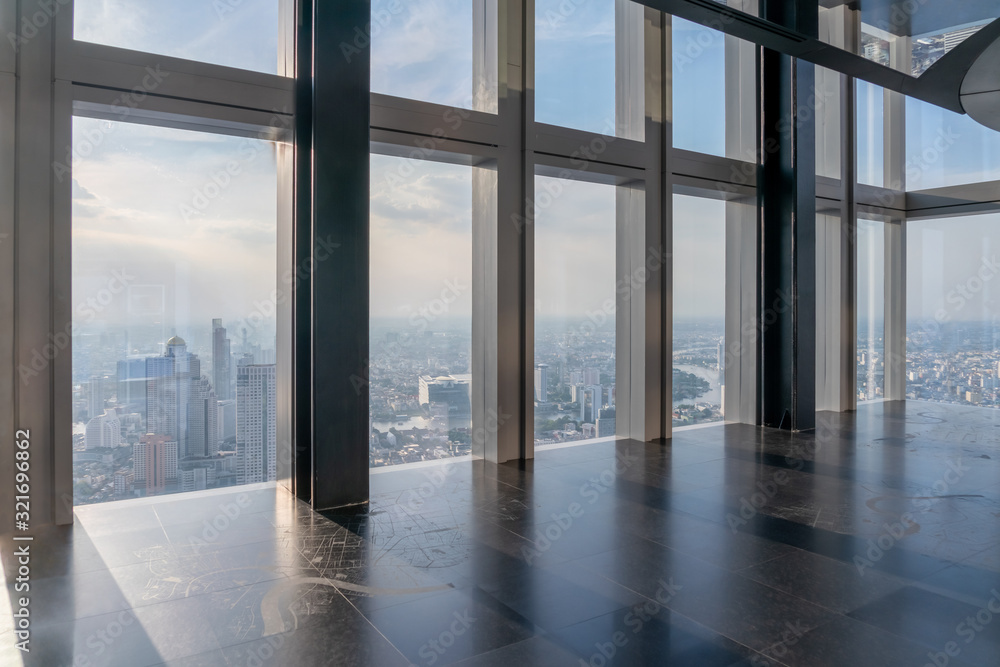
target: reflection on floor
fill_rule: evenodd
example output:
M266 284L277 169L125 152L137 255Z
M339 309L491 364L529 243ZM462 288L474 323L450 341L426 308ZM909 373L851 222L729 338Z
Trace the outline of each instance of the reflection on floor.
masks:
M375 665L616 665L959 666L1000 664L1000 423L1000 412L911 402L863 406L856 415L823 413L816 434L794 435L737 424L680 432L667 447L622 440L544 451L528 466L462 463L374 474L372 505L361 514L322 516L269 487L80 508L76 527L39 533L33 546L31 654L22 656L12 648L11 618L0 618L0 664L41 665ZM9 539L2 544L10 596L14 577Z

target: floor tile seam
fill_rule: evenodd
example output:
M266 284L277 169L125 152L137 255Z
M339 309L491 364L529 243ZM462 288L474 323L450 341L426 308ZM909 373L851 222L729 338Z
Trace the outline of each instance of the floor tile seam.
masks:
M197 657L208 656L213 653L222 653L225 662L221 663L222 667L232 667L229 663L228 659L225 659L224 652L225 647L219 647L217 649L190 654L185 655L178 658L173 658L169 661L163 661L146 665L143 667L170 667L179 660L186 660Z
M532 546L536 546L535 541L529 536L521 534L493 520L484 517L483 520L499 529L511 534L518 538L528 541ZM543 523L549 523L547 522L537 522L529 524L532 528L536 528Z
M996 551L996 545L988 547L971 554L957 563L955 565L961 565L965 563L965 561L990 551ZM988 571L1000 578L1000 571L996 570L990 570ZM969 565L966 567L975 567L976 570L983 571L983 568L972 566L974 565ZM999 559L997 563L1000 563Z
M116 525L116 520L119 524L122 519L111 516L115 513L123 510L108 508L109 511L94 518L75 516L76 524L85 532L92 529L99 533ZM156 506L150 506L149 509L157 520L159 527L163 529L168 526L191 522L191 518L186 518L182 521L165 520L157 510ZM259 510L249 510L245 508L240 508L240 515L251 515L274 512L274 508L263 508Z
M722 632L713 628L705 623L697 620L689 615L678 610L672 607L668 604L661 604L661 608L669 609L671 613L680 617L695 625L700 627L741 647L749 651L753 654L763 654L762 651L752 648L741 641Z
M153 667L168 666L180 660L185 660L193 657L210 654L216 652L223 652L225 647L221 646L216 639L216 647L213 649L203 650L196 653L188 653L168 659L164 659L159 649L154 646L153 648L161 659L157 662L145 663L141 665L137 665L134 667ZM213 630L213 637L216 635ZM228 664L228 660L225 662Z
M105 612L61 621L38 624L32 623L33 632L40 628L44 630L66 626L75 626L78 621L127 612L133 612L136 608L131 607L115 612ZM138 621L144 637L159 659L152 662L147 662L138 667L148 667L168 662L164 658L159 647L155 645L145 626L133 613L133 621ZM215 646L206 650L171 658L168 660L177 660L203 653L209 653L224 648L218 640L217 635L213 629L211 633ZM76 636L75 632L70 632L66 634L75 642Z
M120 571L129 568L138 568L142 566L147 565L151 562L161 562L168 559L157 558L151 561L147 560L134 563L115 566L111 568L104 568L97 570L81 572L74 572L47 576L31 579L36 582L46 581L63 577L74 579L87 575L93 575L98 572L110 574L118 583L118 578L115 574L120 574ZM232 571L245 570L276 570L278 566L255 566L249 565L238 568L231 568ZM13 582L7 584L7 587L11 586ZM287 566L290 567L303 567L301 566ZM312 567L310 564L305 567Z
M653 602L664 607L670 608L669 603L664 604L633 588L623 583L610 578L602 572L585 564L578 562L601 554L593 554L577 559L568 561L594 574L612 584L620 587L638 596L644 600ZM669 547L663 547L685 556L690 556ZM712 567L727 572L716 566L709 564ZM668 575L668 579L672 580L674 578ZM679 586L684 587L683 581ZM609 553L607 551L600 553ZM614 549L608 551L614 551Z
M774 538L760 533L765 532L757 523L758 527L751 531L741 531L759 538L796 548L813 554L835 559L844 563L854 563L853 557L858 555L862 552L855 552L850 560L844 560L838 557L829 555L820 551L802 546L787 539ZM863 537L854 533L842 533L822 528L811 527L780 517L763 513L754 518L762 517L773 521L790 523L806 528L828 534L839 539L847 538L857 541L864 541ZM924 575L920 578L925 578L945 568L952 566L955 562L942 559L905 548L901 543L897 548L901 551L916 556L924 556L939 562L940 566ZM909 578L874 567L873 569L881 574L885 574L899 578L907 579Z
M284 511L289 508L281 508L277 506L271 507L262 507L258 509L253 509L253 504L251 500L251 504L246 507L239 507L240 511L240 515L249 515L265 513L276 513L279 511ZM157 515L159 519L163 520L163 518L157 510L158 505L171 505L169 501L150 506ZM226 503L215 503L213 515L219 511L219 505ZM231 501L236 503L236 498L232 498ZM182 493L176 495L185 495Z
M944 646L936 647L925 644L920 640L910 637L904 636L886 628L856 617L846 614L848 618L881 632L885 633L891 636L909 643L922 649L928 649L932 651L936 649L940 651Z
M801 594L782 589L760 580L740 574L745 578L778 592L792 597L840 617L846 617L850 612L844 612L826 605L821 602L805 597ZM867 602L855 608L860 608L871 603Z
M533 637L538 635L539 626L535 623L493 596L488 592L484 590L477 584L472 584L468 591L453 584L453 591L458 591L471 602L475 601L472 591L478 591L480 595L486 596L497 605L506 609L513 615L520 617L530 629ZM356 612L362 615L366 622L374 628L383 639L398 652L408 665L412 665L401 649L392 642L366 613L357 607L352 600L344 596ZM372 610L373 614L389 607ZM475 657L483 653L479 653L468 657ZM490 609L494 613L498 613L495 609Z
M295 628L290 631L286 631L269 635L265 635L260 637L222 646L220 650L225 654L233 650L258 642L267 640L269 637L284 636L289 637L297 633L302 628ZM407 665L411 665L410 661L404 655L381 631L378 627L373 624L351 601L338 590L346 601L361 618L392 648ZM227 655L226 659L228 667L244 667L244 663L237 665L233 665ZM318 630L322 629L317 627Z
M151 609L158 605L171 603L186 600L199 599L206 595L235 590L241 588L247 588L262 584L272 583L284 579L292 579L292 577L283 576L259 581L249 584L236 585L168 599L152 601L147 604L140 604L136 605L128 601L120 587L119 591L123 593L123 597L129 606L117 610L98 612L51 621L36 621L31 626L45 628L77 622L117 613ZM315 576L320 576L318 569Z
M788 595L808 604L824 612L828 611L832 613L836 616L845 616L840 612L835 610L831 610L815 602L802 597L782 590L768 584L746 576L737 571L728 570L710 563L707 564L719 570L724 575L730 575L737 576L747 582L763 586L780 595ZM610 579L601 573L584 565L577 563L582 567L644 598L672 609L669 603L663 604L658 601L648 597L648 596L625 585ZM671 547L660 545L670 550L692 558L691 554L687 554Z
M803 636L797 641L800 641L810 634L818 631L827 626L844 618L849 618L854 621L861 622L857 619L841 614L837 614L837 617L825 620L819 624L803 633ZM786 644L785 640L779 640L763 649L759 650L758 653L765 654L775 647ZM780 662L780 659L773 657L769 658ZM865 625L868 625L877 629L881 629L866 623Z
M824 554L811 551L780 542L779 543L801 552L834 564L847 565L847 562ZM917 584L919 580L912 580L887 572L876 570L877 574L893 583L897 583L900 587ZM760 563L741 568L740 572L764 565L778 559L792 556L795 552L788 552L767 560Z
M965 593L933 584L921 580L913 583L912 587L928 593L935 594L949 599L950 600L967 604L975 608L980 608L984 606L984 603ZM1000 589L1000 585L995 588Z
M158 603L189 599L200 598L201 596L230 591L242 588L248 588L259 585L266 584L288 579L294 579L295 577L289 575L270 568L238 568L237 571L245 569L254 569L258 571L269 571L276 575L271 577L244 584L234 584L201 592L179 596L146 604L132 605L132 609L139 609L146 608ZM318 576L318 571L313 568L316 575Z
M754 568L763 566L773 562L774 561L792 555L793 552L786 552L771 557L753 564L734 570L730 570L730 572L737 573L742 573L747 570ZM794 549L797 547L788 547Z

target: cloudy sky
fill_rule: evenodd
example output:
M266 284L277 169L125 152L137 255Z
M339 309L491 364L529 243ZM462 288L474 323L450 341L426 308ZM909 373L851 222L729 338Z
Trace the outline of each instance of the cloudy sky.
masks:
M78 39L119 47L269 73L277 73L278 17L278 2L274 0L172 0L165 2L126 0L74 0L74 35Z
M945 219L912 221L907 224L907 315L910 322L931 321L942 311L949 321L988 321L1000 316L1000 213Z
M249 140L77 118L74 145L88 147L87 134L101 137L74 166L74 265L77 301L104 288L112 267L134 266L138 285L165 285L167 316L200 321L216 317L244 319L261 308L274 290L275 169L271 146ZM458 293L448 312L465 318L470 311L470 290L462 288L471 275L471 168L374 156L372 162L372 310L375 317L409 317L456 284ZM82 39L266 72L277 72L277 3L273 0L176 0L169 4L123 0L76 0L76 36ZM430 0L396 3L374 0L372 85L375 91L457 106L472 106L472 14L469 0ZM536 115L539 120L587 130L603 131L614 117L613 0L536 1ZM569 182L551 206L539 212L536 230L538 301L551 314L579 315L613 294L614 191L611 187ZM719 33L675 19L674 33L674 142L685 149L724 154L724 43ZM966 118L910 102L908 148L921 188L984 177L1000 178L1000 133L988 132ZM678 196L675 205L676 317L712 317L721 312L723 215L721 203ZM924 241L936 232L928 222L926 235L911 234L910 255L922 243L920 261L910 258L911 286L951 285L961 277L932 266L966 267L978 264L996 219L986 216L939 223L942 243ZM234 160L240 173L199 209L197 195L213 194L212 175ZM140 300L138 286L132 300L107 305L103 316L121 319ZM928 152L943 125L954 139L944 151ZM938 297L910 297L911 312L918 316Z
M472 189L472 167L373 155L371 165L371 313L376 318L401 318L426 317L421 313L433 313L427 318L471 317Z
M133 322L136 314L159 310L148 302L148 295L162 287L165 324L183 327L192 321L207 326L214 316L231 321L248 318L261 302L266 304L275 288L276 172L273 144L264 141L76 117L74 121L74 148L81 157L73 166L73 246L74 300L78 312L88 298L99 299L98 319L120 324ZM125 290L120 289L112 271L124 271Z

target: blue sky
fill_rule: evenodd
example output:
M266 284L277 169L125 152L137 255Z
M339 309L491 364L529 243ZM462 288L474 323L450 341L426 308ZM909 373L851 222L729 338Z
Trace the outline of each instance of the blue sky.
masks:
M269 295L272 258L263 249L273 242L274 165L263 159L247 168L207 212L187 221L177 211L217 168L239 152L242 140L117 124L108 139L75 167L74 219L77 257L178 257L191 285L241 275L222 299L196 289L189 306L200 319L215 313L235 318ZM471 275L471 169L425 162L400 179L398 160L376 156L372 160L373 315L397 316L434 298L446 277ZM75 29L79 39L266 72L277 72L277 0L175 0L169 3L128 0L76 0ZM614 119L614 0L536 0L536 119L591 131L607 131ZM425 0L396 3L374 0L372 82L375 91L456 106L471 107L472 69L472 14L469 0ZM553 285L551 294L538 293L539 302L569 313L590 309L589 297L614 288L613 255L608 250L614 203L599 186L571 183L552 209L539 215L539 238L560 246L552 252L576 278L571 286L549 274L557 262L539 268L540 286ZM673 116L676 146L719 155L725 152L724 38L717 31L674 19ZM1000 136L968 119L909 100L907 144L912 185L922 188L1000 177ZM721 295L718 261L718 204L680 197L675 204L678 267L689 266L694 279L684 279L675 303L677 317L713 315ZM882 122L866 118L881 108L881 90L860 84L859 151L863 181L879 182ZM950 226L952 243L938 261L955 266L975 264L981 252L983 230L969 223ZM930 152L944 127L952 138L944 150ZM470 302L464 296L452 306L455 314L467 312ZM102 127L98 121L77 120L77 128Z
M912 221L907 223L907 316L911 322L932 322L941 310L947 318L939 321L970 321L991 320L1000 316L1000 213L955 218Z
M131 286L162 285L166 290L168 316L180 327L192 322L207 325L213 316L232 321L246 318L275 290L276 172L273 144L264 141L83 118L74 119L74 147L82 157L73 164L73 240L74 304L79 304L107 288L113 270L126 270ZM100 319L119 324L129 321L128 292L122 292L100 311Z
M147 0L74 0L74 34L77 39L130 49L268 73L277 73L278 23L278 2L274 0L171 0L167 2Z

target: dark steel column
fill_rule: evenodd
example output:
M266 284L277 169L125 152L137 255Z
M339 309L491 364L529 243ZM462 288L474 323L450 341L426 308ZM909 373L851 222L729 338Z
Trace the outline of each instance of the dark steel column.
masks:
M322 509L366 502L369 496L367 359L369 343L369 192L370 51L371 6L368 0L316 0L313 5L312 148L312 196L310 254L301 270L311 276L310 295L311 401L299 396L299 409L310 409L312 461L310 473L312 507ZM307 313L297 313L298 323L305 324Z
M312 0L299 0L296 9L295 49L296 83L295 167L294 185L295 191L294 276L290 279L293 286L293 374L294 438L292 454L294 469L294 486L297 497L311 503L312 496L311 415L312 376L311 327L311 275L304 270L311 258L312 232L312 83L313 61Z
M761 425L804 431L815 426L815 124L814 65L761 48L760 93L761 162L758 192L760 222L759 325L761 334L758 366L759 390L758 418ZM817 3L765 0L763 17L808 35L817 34Z

